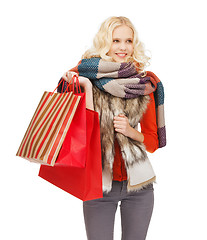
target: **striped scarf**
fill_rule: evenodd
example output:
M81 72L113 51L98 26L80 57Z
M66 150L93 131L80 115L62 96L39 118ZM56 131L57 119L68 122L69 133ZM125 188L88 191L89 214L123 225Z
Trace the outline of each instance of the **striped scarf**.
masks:
M82 59L76 67L71 70L78 72L79 76L83 76L88 78L93 84L101 90L109 93L114 96L127 99L139 97L141 95L147 95L153 92L155 100L156 108L156 115L158 131L159 148L166 146L166 134L164 114L164 89L162 84L158 77L154 73L147 71L147 75L143 76L143 73L138 73L135 66L132 62L127 62L122 63L112 62L105 61L100 58L91 58L89 59Z

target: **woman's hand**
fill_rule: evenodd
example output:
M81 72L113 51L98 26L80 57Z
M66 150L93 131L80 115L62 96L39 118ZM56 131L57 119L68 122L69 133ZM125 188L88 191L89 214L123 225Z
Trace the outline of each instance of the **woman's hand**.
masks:
M62 77L65 81L70 82L70 81L74 75L77 75L78 77L78 74L74 72L73 72L68 71L64 73Z
M142 142L144 141L144 135L135 129L130 126L128 118L123 114L119 114L119 115L114 117L114 122L113 120L115 131L121 133L127 137L129 137L137 141Z
M92 84L88 78L80 76L77 76L79 75L75 72L67 71L69 72L65 72L62 77L65 81L70 82L70 81L74 75L78 77L80 85L81 86L84 88L84 92L85 91L90 88L92 88Z
M121 133L126 136L129 137L130 133L132 127L130 125L127 117L123 114L119 114L119 115L114 117L114 122L113 120L115 131Z
M68 71L69 72L64 73L63 77L62 77L65 81L70 82L70 81L74 75L78 76L78 79L81 87L82 86L84 89L85 94L86 92L86 108L93 110L94 110L93 100L92 85L92 84L89 79L85 77L79 76L78 75L76 72L72 72Z

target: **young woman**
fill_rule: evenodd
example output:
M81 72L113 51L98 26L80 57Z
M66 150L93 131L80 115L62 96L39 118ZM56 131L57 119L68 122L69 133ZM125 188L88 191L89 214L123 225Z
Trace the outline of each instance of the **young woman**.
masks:
M113 240L114 221L118 203L120 203L122 230L122 240L145 240L152 213L154 200L153 185L155 181L155 174L147 156L146 151L152 152L165 145L165 130L163 114L163 98L162 94L157 94L155 99L154 94L158 88L161 93L163 93L161 82L153 73L144 71L149 59L145 54L143 46L137 36L136 30L128 18L124 17L110 17L103 23L94 39L93 47L86 51L78 65L63 75L63 79L68 82L74 74L78 74L80 83L86 93L86 102L87 108L93 109L99 113L100 121L102 156L103 198L83 202L83 209L87 236L89 240ZM141 127L141 132L138 128L139 123Z

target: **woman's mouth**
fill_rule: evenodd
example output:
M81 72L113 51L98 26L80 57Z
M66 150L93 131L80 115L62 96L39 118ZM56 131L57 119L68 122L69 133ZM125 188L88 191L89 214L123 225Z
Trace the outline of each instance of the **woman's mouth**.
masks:
M128 54L125 53L116 53L116 55L121 58L127 57L125 56Z

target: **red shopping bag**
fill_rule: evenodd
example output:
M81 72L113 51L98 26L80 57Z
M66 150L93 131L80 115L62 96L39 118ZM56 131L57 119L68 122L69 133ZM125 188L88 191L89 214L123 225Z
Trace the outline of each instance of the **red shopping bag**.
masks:
M87 129L86 133L87 139L86 164L85 168L70 167L66 167L55 165L51 167L43 165L40 167L39 176L63 190L84 201L95 199L103 197L102 184L102 173L101 152L100 133L100 129L98 113L94 111L86 109L86 129Z
M71 123L79 103L81 96L76 95L72 92L66 93L53 93L56 89L52 92L44 92L44 93L30 123L20 145L16 155L31 161L53 166L57 158L58 154Z
M73 79L73 82L71 86L72 88L72 92L77 96L81 96L81 98L78 106L75 113L73 120L67 133L55 164L59 166L68 166L81 167L85 167L86 157L86 108L85 93L82 93L81 90L78 78L77 76L74 76L74 79L76 79L76 83ZM73 87L76 85L76 88Z

